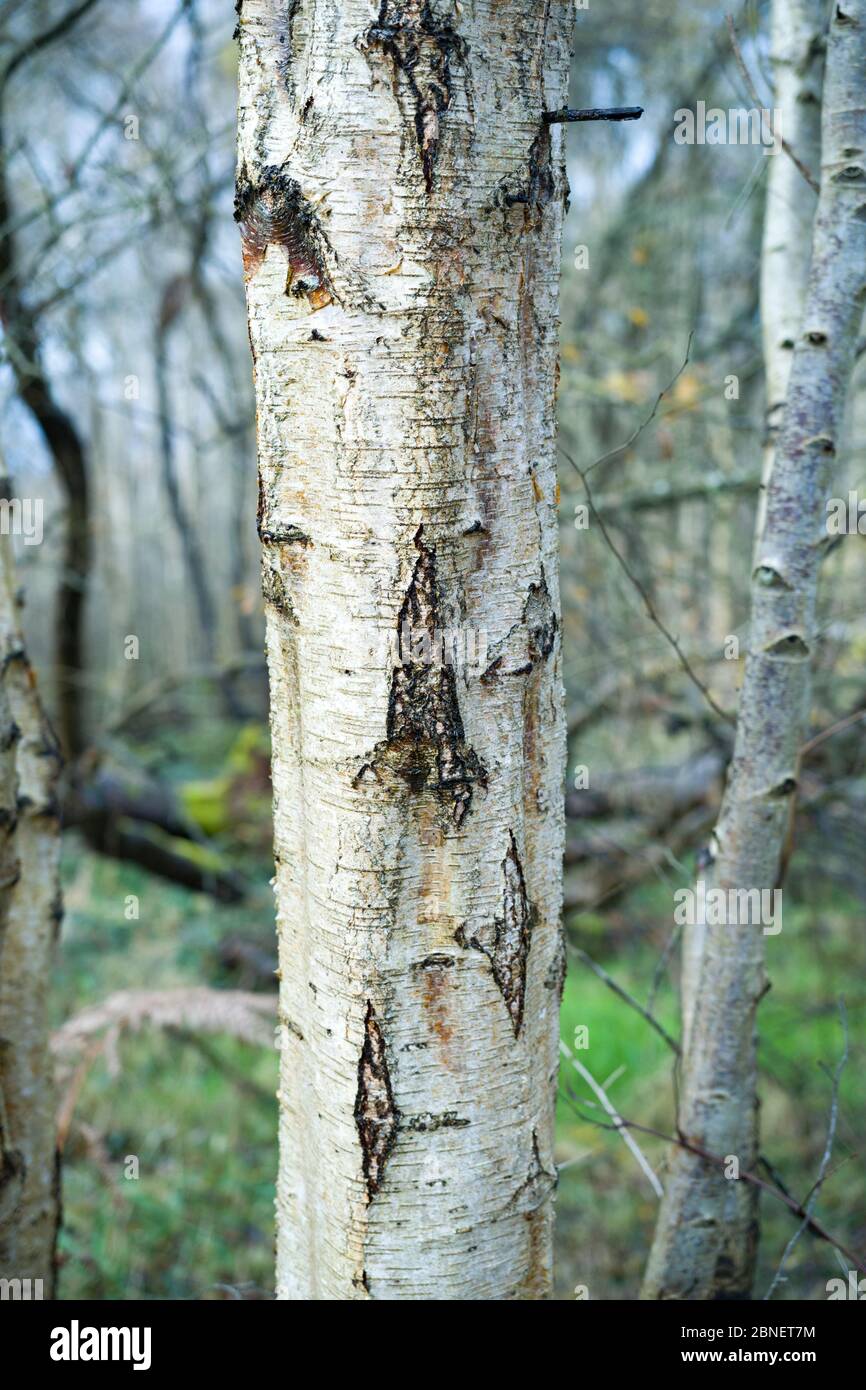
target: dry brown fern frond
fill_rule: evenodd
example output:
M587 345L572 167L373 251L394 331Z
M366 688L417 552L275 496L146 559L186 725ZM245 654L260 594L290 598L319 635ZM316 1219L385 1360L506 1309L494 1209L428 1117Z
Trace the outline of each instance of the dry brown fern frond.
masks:
M121 990L68 1019L51 1037L51 1050L54 1057L58 1083L64 1095L57 1114L58 1146L62 1148L69 1130L75 1106L90 1069L99 1056L105 1057L111 1075L119 1074L118 1044L122 1035L138 1032L145 1028L180 1029L193 1034L225 1034L255 1046L274 1047L277 996L243 991L210 989L204 986L157 990Z

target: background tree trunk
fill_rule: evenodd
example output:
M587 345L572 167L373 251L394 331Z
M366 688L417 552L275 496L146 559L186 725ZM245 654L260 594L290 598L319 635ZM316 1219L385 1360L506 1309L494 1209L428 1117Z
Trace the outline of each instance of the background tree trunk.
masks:
M240 9L240 115L237 214L242 232L258 411L261 534L271 683L276 879L281 970L282 1057L277 1290L279 1298L524 1299L548 1294L559 1001L565 959L560 927L564 734L560 664L554 413L561 216L566 195L561 134L541 117L566 102L573 6L510 0L495 6L317 0L245 0ZM444 660L435 635L456 630L457 662ZM415 641L395 650L404 623Z
M783 843L799 775L799 753L808 718L818 569L827 540L826 500L837 452L866 288L866 108L866 0L854 0L834 9L830 27L823 97L821 190L813 235L810 277L803 323L796 340L783 424L769 486L767 514L752 581L750 644L740 701L734 755L713 844L714 861L706 876L708 886L730 889L773 889L779 880ZM686 1139L715 1155L737 1156L740 1171L753 1169L757 1156L755 1013L766 987L761 926L707 926L694 934L699 986L684 1018L684 1052L679 1127ZM751 1183L725 1178L720 1167L679 1148L673 1154L644 1287L644 1298L749 1298L757 1240L757 1191Z
M3 748L0 770L0 1000L0 1277L42 1280L44 1297L54 1295L54 1256L60 1205L54 1134L54 1097L48 1041L47 999L52 956L61 913L59 870L60 837L56 788L60 756L44 715L19 627L12 545L8 537L0 537L0 732Z
M765 520L767 491L779 431L782 423L794 347L801 324L809 269L811 234L816 196L793 161L786 156L769 159L761 263L761 317L765 379L766 427L755 541L758 547ZM817 178L821 153L821 89L825 44L826 6L819 0L773 0L771 15L771 62L774 81L773 106L781 114L783 136L802 162Z

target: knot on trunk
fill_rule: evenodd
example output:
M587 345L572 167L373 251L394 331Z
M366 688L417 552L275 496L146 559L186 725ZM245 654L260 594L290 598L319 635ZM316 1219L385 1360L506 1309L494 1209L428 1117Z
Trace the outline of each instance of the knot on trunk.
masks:
M284 167L264 166L257 181L250 180L245 163L238 174L235 194L234 217L240 226L245 280L249 280L261 266L269 244L279 245L285 252L289 269L286 292L298 297L305 294L312 309L322 308L334 298L324 259L327 241L312 205L303 195L299 184L285 172Z

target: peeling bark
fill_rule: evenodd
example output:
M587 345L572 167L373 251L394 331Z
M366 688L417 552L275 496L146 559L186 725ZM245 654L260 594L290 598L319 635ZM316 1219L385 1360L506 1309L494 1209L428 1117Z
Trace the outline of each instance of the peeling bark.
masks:
M798 780L799 754L808 718L811 656L815 641L818 570L827 540L825 504L833 473L866 293L866 0L850 0L832 11L823 92L821 188L813 232L811 266L803 320L796 339L784 417L768 492L767 515L752 578L750 639L740 700L734 753L706 874L707 888L772 890L778 882L784 837ZM740 1169L754 1169L758 1145L755 1028L757 1007L767 987L761 925L700 926L691 932L686 957L691 963L684 984L684 1053L678 1124L684 1137L713 1154L738 1157ZM726 1179L719 1167L678 1148L673 1153L643 1291L646 1298L733 1299L750 1297L757 1242L757 1188L742 1180Z
M564 742L557 557L554 402L561 220L566 193L561 130L545 128L543 112L565 104L573 14L571 4L504 0L490 11L446 3L300 0L291 11L291 81L281 76L283 9L268 0L245 0L240 13L239 207L258 408L260 517L271 686L276 877L282 1013L297 1025L286 1037L280 1086L281 1156L277 1195L278 1297L298 1299L513 1299L546 1297L550 1284L551 1182L535 1181L515 1203L533 1153L550 1176L558 1039ZM485 681L468 660L446 661L434 638L440 630L480 632L495 653L513 632L525 670ZM460 947L499 927L498 976L480 950ZM394 656L404 624L421 640Z

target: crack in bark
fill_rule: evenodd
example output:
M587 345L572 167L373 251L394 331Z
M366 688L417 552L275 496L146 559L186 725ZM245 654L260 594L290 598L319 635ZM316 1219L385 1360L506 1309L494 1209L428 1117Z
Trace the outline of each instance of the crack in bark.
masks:
M281 18L278 33L278 40L283 50L276 64L277 69L289 95L293 97L295 86L293 76L294 51L293 46L293 28L301 0L286 0L283 14Z
M409 659L394 667L390 688L385 739L375 747L372 759L364 764L353 780L355 787L367 773L396 772L416 793L428 785L435 771L435 789L452 800L452 820L459 827L471 806L473 784L487 785L487 773L474 750L467 745L458 700L454 667L445 660L435 634L447 625L440 621L440 606L436 578L435 547L427 546L422 539L423 527L419 527L414 540L419 553L397 621L398 637L407 629L414 634L425 634L429 641L420 659L415 659L416 642L409 643ZM429 652L433 659L424 659Z
M396 1141L399 1113L394 1103L383 1033L372 1003L368 1001L364 1025L364 1040L358 1066L358 1086L354 1111L362 1152L363 1171L369 1200L380 1190L387 1161Z
M416 140L421 157L426 190L432 192L434 170L441 138L441 118L450 105L452 94L451 58L462 60L466 53L465 41L448 23L437 20L428 0L408 0L402 4L381 0L377 21L366 30L360 42L362 50L379 46L406 80L414 107L414 123Z
M256 182L250 179L245 162L238 173L235 195L234 217L240 228L245 279L251 279L264 260L268 244L278 244L285 251L289 268L286 292L296 297L305 295L312 310L324 308L335 296L325 265L325 250L328 244L313 207L303 195L299 184L284 171L285 166L265 166Z
M527 965L531 941L531 910L528 902L523 871L513 833L509 831L510 845L502 862L503 884L503 915L496 919L492 927L483 927L474 935L468 937L464 926L458 929L455 938L461 946L479 950L490 959L493 976L508 1009L515 1035L519 1038L524 1012Z

